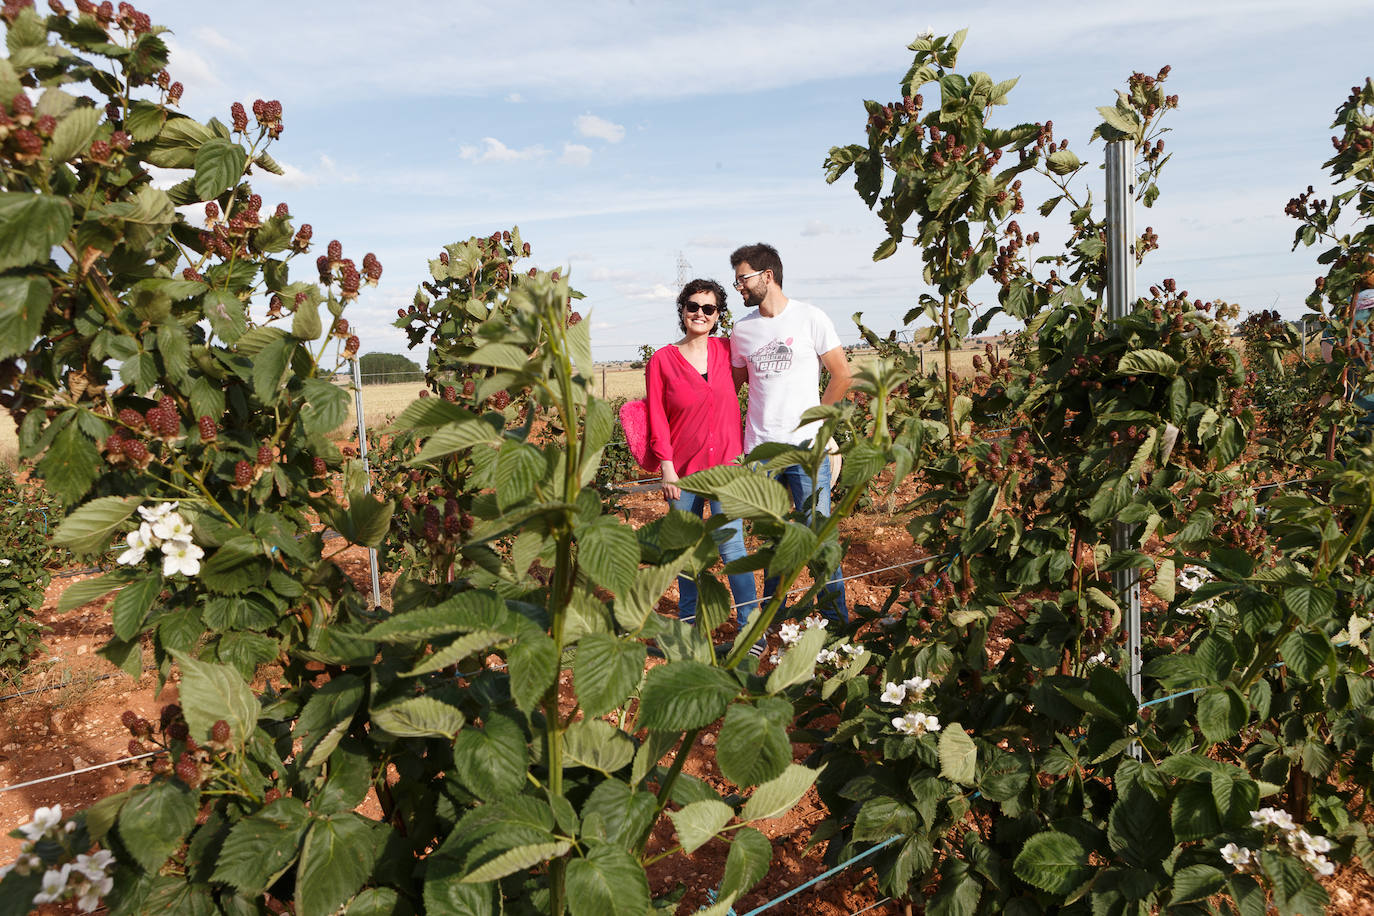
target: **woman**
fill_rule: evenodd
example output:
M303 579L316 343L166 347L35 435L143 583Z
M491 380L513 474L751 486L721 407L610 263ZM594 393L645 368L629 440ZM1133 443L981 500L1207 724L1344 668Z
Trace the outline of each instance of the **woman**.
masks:
M671 507L702 516L706 497L681 491L679 479L698 470L735 461L742 452L742 423L731 369L729 342L716 334L725 310L726 292L713 280L693 279L682 290L676 300L682 339L657 350L645 366L649 425L649 451L662 462L662 494ZM728 577L741 629L758 602L754 576L752 572L732 574ZM738 520L711 532L724 562L745 556L742 524ZM698 591L694 580L680 575L679 618L695 623ZM719 502L711 500L711 515L722 513Z

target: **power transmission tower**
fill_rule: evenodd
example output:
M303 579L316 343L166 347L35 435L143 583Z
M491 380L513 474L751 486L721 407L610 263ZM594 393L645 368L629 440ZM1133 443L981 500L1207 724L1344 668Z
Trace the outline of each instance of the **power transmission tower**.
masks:
M683 253L679 250L676 261L677 275L676 285L679 290L692 278L692 268L690 262L687 261Z

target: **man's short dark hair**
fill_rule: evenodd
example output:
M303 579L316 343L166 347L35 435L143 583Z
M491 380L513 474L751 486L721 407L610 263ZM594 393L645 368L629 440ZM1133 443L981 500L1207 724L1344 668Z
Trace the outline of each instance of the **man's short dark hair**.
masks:
M709 333L713 335L720 332L728 307L726 293L724 289L718 282L708 279L697 278L690 281L685 285L676 300L676 305L680 328L685 336L687 329L682 316L682 309L689 301L692 296L702 292L709 292L714 294L718 308L717 320Z
M740 246L731 254L730 261L732 268L737 268L740 263L748 263L753 270L770 270L773 275L773 280L780 289L783 285L783 269L781 260L777 250L772 246L762 242L751 245Z

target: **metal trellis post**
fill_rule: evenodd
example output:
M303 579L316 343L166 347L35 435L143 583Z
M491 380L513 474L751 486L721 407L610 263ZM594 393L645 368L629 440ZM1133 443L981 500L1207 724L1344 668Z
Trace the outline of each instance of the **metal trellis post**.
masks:
M1107 301L1108 316L1113 319L1124 318L1136 302L1135 276L1136 264L1134 217L1135 176L1134 171L1135 143L1129 139L1107 143L1106 156L1107 255L1108 260ZM1121 602L1127 630L1128 682L1138 704L1142 698L1141 677L1141 614L1139 573L1135 568L1113 572L1113 584ZM1135 526L1119 522L1114 523L1112 539L1113 552L1131 549ZM1141 755L1138 744L1131 749L1136 758Z
M357 358L352 360L352 375L355 394L355 406L359 443L359 454L364 473L364 493L370 494L372 490L368 457L368 443L362 393L360 362ZM381 608L380 581L378 559L378 554L376 548L368 548L374 608Z

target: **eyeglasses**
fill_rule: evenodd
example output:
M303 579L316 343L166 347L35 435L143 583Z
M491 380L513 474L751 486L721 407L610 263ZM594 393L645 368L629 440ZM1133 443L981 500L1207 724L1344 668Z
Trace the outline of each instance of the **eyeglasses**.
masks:
M719 310L719 306L708 304L701 304L693 301L689 301L682 307L684 311L694 314L699 311L708 317L714 316Z
M744 285L744 281L764 273L767 269L758 270L751 273L736 277L732 284L735 289L742 289Z

